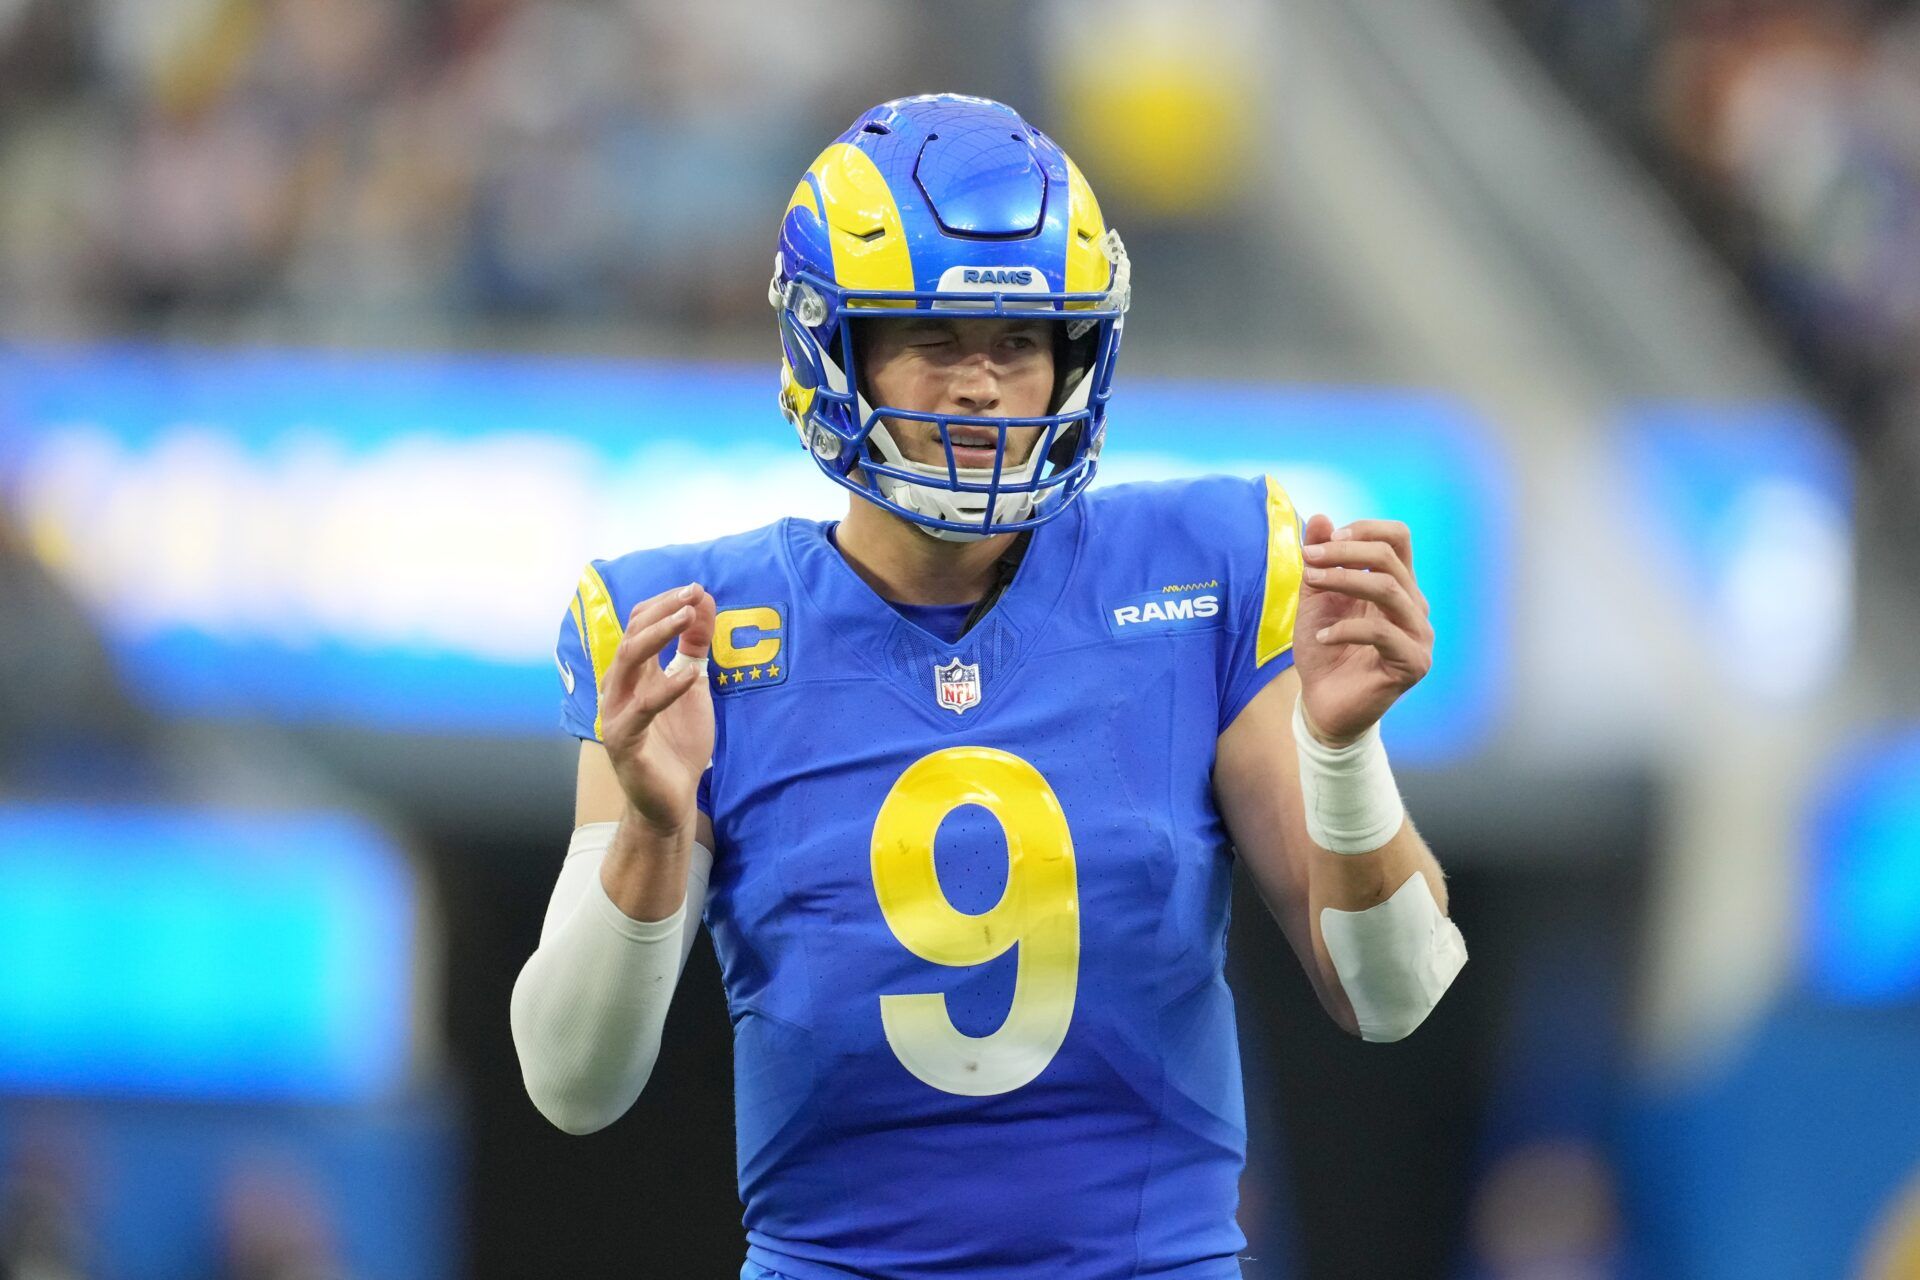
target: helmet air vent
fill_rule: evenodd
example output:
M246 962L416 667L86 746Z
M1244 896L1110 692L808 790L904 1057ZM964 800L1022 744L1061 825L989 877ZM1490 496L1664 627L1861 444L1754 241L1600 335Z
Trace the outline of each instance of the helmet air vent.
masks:
M1045 172L1025 138L1008 130L1005 118L976 119L961 123L951 119L943 121L940 131L929 134L915 163L914 178L943 230L950 234L985 239L1018 239L1040 233L1048 187Z

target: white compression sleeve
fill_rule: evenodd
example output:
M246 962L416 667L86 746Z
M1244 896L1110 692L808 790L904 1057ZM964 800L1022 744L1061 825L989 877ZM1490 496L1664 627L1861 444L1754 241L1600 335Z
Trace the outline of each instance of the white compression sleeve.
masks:
M658 922L640 922L623 914L605 892L599 872L618 823L595 823L576 828L544 919L540 944L521 971L511 998L511 1031L529 1095L542 1114L567 1133L584 1134L602 1129L630 1109L651 1074L671 997L698 930L712 864L711 852L697 843L692 847L686 901L678 913Z
M1425 876L1416 870L1389 899L1361 912L1326 907L1321 912L1321 932L1343 988L1353 1007L1362 1037L1368 1041L1387 1042L1402 1039L1418 1027L1437 1004L1468 959L1464 939L1452 920L1442 914Z

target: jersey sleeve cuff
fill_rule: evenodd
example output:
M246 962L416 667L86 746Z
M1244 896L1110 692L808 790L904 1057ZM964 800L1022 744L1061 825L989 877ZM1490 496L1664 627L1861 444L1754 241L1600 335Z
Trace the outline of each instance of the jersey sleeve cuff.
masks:
M1294 650L1290 647L1248 672L1229 690L1221 705L1218 732L1224 733L1253 699L1270 683L1294 665Z

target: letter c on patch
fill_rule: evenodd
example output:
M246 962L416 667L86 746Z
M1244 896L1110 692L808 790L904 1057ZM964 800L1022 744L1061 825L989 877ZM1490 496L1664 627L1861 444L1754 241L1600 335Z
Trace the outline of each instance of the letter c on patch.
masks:
M777 657L781 648L782 618L777 610L766 605L724 610L717 615L711 656L723 667L732 668L768 663ZM741 637L742 632L759 633L756 637Z

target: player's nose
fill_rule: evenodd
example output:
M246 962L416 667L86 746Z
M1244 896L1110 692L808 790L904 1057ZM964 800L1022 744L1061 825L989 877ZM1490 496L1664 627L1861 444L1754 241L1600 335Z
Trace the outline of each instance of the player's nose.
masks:
M957 370L949 390L957 408L972 414L985 414L998 407L1000 400L998 380L990 362L982 357L963 362Z

